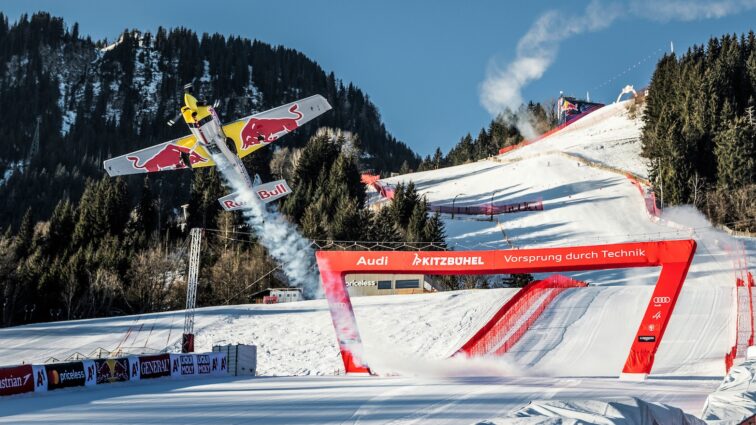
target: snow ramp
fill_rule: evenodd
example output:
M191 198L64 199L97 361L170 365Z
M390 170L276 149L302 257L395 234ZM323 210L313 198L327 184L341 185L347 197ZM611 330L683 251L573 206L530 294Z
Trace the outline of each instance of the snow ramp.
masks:
M556 297L569 288L585 287L587 284L562 275L555 274L545 279L528 284L504 304L484 326L466 343L454 355L464 354L470 357L493 355L500 355L507 352L516 344Z

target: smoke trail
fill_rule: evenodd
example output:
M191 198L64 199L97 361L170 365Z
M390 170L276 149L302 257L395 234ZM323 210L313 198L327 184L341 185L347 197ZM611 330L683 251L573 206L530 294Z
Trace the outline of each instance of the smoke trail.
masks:
M294 226L285 219L281 214L267 211L266 207L242 181L232 173L228 172L228 161L221 155L212 155L214 160L226 183L232 190L238 192L239 197L249 208L242 211L246 222L254 230L260 242L274 259L280 263L284 273L294 285L302 289L306 298L322 298L322 290L320 286L318 269L315 263L315 257L309 241L302 237Z
M756 8L756 0L724 0L718 1L674 0L670 1L642 0L631 1L625 4L617 3L605 4L598 0L592 0L580 15L568 16L556 10L547 11L536 20L525 35L518 41L515 59L504 67L492 61L489 65L485 78L480 87L480 102L492 116L496 117L508 111L516 111L523 102L522 90L527 85L541 78L556 59L560 43L565 40L581 33L598 31L608 27L617 19L624 16L657 21L688 21L719 18L743 11ZM526 138L532 137L535 133L528 117L521 114L508 121L516 126Z
M515 111L523 102L522 89L531 82L540 79L544 73L553 63L558 52L559 43L568 38L586 31L597 31L610 25L619 15L620 9L614 5L606 6L594 0L586 8L582 16L566 16L554 10L545 13L536 20L525 35L518 42L515 59L505 67L500 67L494 63L490 63L486 78L482 84L480 96L482 104L491 115L497 116L508 110ZM527 117L520 116L513 123L526 138L533 137L535 132Z

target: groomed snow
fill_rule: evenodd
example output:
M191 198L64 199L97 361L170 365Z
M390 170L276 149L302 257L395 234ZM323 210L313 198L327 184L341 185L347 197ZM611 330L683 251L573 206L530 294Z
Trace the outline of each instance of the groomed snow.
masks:
M200 380L160 380L103 385L93 389L82 388L0 399L0 423L19 424L77 424L87 423L188 425L237 424L437 424L442 425L473 424L505 415L510 411L522 408L533 399L609 399L631 396L676 406L691 414L700 415L707 393L717 387L719 380L694 378L678 381L663 379L645 383L624 382L611 378L561 378L445 377L423 378L393 377L318 377L240 378L215 378Z

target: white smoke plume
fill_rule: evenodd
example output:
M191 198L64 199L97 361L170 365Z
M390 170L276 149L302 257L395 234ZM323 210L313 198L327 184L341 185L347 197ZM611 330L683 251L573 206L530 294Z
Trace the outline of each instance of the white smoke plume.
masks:
M523 88L542 77L556 59L560 43L578 34L597 31L607 28L616 20L622 17L646 19L665 22L674 20L685 21L719 18L747 10L756 8L756 0L724 0L718 1L684 0L661 1L655 0L638 0L627 3L605 3L598 0L592 0L581 14L573 16L567 15L555 10L548 11L539 17L517 44L515 59L503 66L492 60L486 73L486 77L480 87L480 102L492 116L496 117L508 111L516 111L524 101L522 94ZM526 138L532 138L535 134L528 117L519 115L511 124L515 125Z
M315 261L315 257L309 241L300 235L296 228L277 212L271 212L267 210L265 204L260 201L249 188L232 173L225 172L223 164L227 164L227 160L221 155L212 156L227 185L234 191L238 192L240 198L250 208L243 210L245 220L255 233L259 241L266 249L271 257L280 263L282 270L291 283L303 290L303 295L307 298L322 298L322 289L319 282L319 273Z
M497 116L508 111L516 111L523 102L522 89L530 83L541 78L546 70L552 65L557 56L559 44L565 39L584 32L600 30L610 25L621 12L617 6L607 6L593 0L586 8L583 14L578 16L566 16L554 10L547 12L539 17L517 44L516 58L504 68L493 62L490 63L486 78L481 86L481 103L492 116ZM513 123L527 139L536 135L534 130L527 117L519 116Z

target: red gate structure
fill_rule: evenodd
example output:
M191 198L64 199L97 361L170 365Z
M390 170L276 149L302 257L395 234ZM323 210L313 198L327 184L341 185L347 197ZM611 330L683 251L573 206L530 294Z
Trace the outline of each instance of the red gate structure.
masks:
M672 241L637 242L587 246L507 250L467 251L317 251L316 257L346 373L370 373L349 295L346 288L345 275L353 273L416 273L440 275L502 274L590 270L661 266L661 271L652 295L637 331L621 375L624 379L643 379L651 372L655 356L685 279L696 248L695 240L671 240Z

